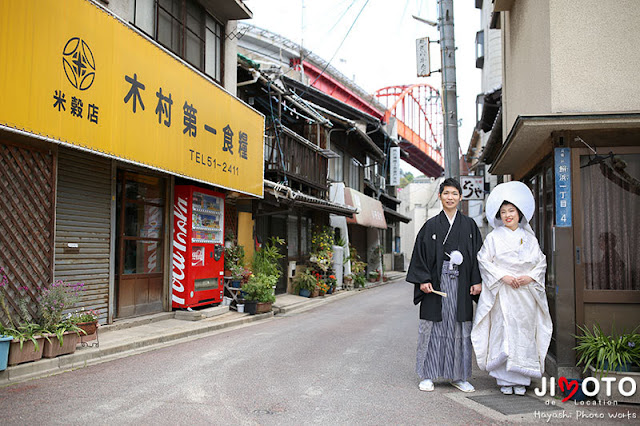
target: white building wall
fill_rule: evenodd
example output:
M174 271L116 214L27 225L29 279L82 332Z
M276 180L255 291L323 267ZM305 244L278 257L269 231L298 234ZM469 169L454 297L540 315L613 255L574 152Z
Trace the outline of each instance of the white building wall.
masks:
M438 195L438 190L442 179L437 179L432 182L430 181L422 183L411 183L401 190L398 191L398 197L401 201L399 212L413 219L408 224L400 223L401 250L405 255L405 265L408 265L411 258L416 237L421 228L428 219L435 216L442 210Z
M481 27L484 31L485 39L484 53L485 57L484 62L484 66L482 70L482 89L483 93L489 92L502 85L502 41L500 29L490 29L491 15L493 8L493 3L490 1L484 1L481 16Z
M640 74L637 69L640 62L640 50L638 46L640 22L640 3L636 0L616 0L604 2L600 0L581 0L578 7L574 4L565 0L550 0L550 32L553 36L550 41L551 55L551 112L584 112L635 111L640 110Z

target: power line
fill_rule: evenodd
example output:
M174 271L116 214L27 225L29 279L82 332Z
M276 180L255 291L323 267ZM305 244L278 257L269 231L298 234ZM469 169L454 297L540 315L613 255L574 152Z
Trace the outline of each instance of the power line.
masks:
M316 78L310 85L311 86L322 76L343 45L351 31L354 27L360 16L370 0L367 0L363 6L358 13L358 14L351 25L349 29L342 40L340 44L331 58L327 63L321 72Z

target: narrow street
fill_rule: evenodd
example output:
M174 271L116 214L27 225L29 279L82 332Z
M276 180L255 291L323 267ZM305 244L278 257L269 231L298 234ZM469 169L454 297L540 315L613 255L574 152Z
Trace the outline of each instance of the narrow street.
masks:
M310 311L279 316L261 323L174 346L87 368L0 389L0 406L4 424L35 423L83 424L90 423L115 424L296 424L312 423L333 424L407 424L446 423L456 419L473 419L475 423L486 423L488 419L448 398L448 393L459 392L444 384L431 394L418 391L414 367L417 310L411 305L410 286L402 281L362 293Z
M513 397L510 401L498 394L492 378L476 369L471 380L478 390L472 394L463 394L446 383L437 384L434 393L420 392L414 369L417 321L417 310L411 303L411 287L404 280L373 289L306 311L280 315L253 325L218 332L200 339L61 374L10 386L0 389L0 407L3 424L265 424L505 424L513 422L545 423L547 418L533 415L534 409L542 409L546 416L566 411L546 411L540 401L530 397ZM468 398L478 397L500 402L512 415L504 416ZM628 407L596 408L585 407L587 413L626 412ZM562 419L554 416L553 422L574 423L576 407L570 402L563 408L574 417ZM631 411L640 418L640 409L631 407ZM600 425L607 419L591 417Z

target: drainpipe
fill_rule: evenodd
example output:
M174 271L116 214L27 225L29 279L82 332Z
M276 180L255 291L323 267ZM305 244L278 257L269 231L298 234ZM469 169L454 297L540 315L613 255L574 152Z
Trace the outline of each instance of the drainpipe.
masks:
M241 87L247 85L253 84L257 82L260 76L259 72L254 70L251 70L251 73L253 77L251 80L241 82L237 83L237 87Z

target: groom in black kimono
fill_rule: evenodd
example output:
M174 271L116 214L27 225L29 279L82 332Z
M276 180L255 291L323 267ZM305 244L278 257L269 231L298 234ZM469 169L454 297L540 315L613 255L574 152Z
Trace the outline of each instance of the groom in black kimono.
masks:
M414 304L420 304L420 319L416 371L421 379L419 389L431 392L434 388L433 380L444 379L463 392L474 392L474 387L467 381L471 374L472 349L470 337L473 313L472 298L476 299L481 290L481 279L476 256L482 245L482 238L475 221L456 210L462 196L461 186L456 179L448 178L440 185L439 196L443 209L438 215L428 220L417 236L406 280L414 285ZM434 292L446 292L446 296Z

